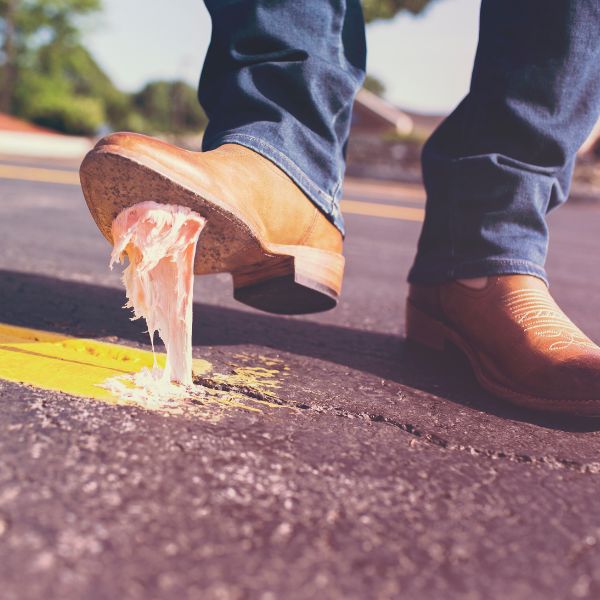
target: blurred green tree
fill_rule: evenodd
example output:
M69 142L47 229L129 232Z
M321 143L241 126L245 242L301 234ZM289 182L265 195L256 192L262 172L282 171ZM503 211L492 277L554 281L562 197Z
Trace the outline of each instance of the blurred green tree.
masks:
M381 80L376 77L372 75L367 74L364 82L363 87L367 90L380 97L384 96L386 89L385 84Z
M14 101L15 89L23 70L40 67L50 76L55 75L62 56L79 42L80 17L98 11L101 7L101 0L0 0L0 110L11 110ZM52 49L47 54L43 64L35 64L35 57L41 47Z
M393 18L398 13L402 11L407 11L415 15L420 14L433 0L362 0L363 9L365 20L368 23L376 20Z
M80 44L81 17L98 11L101 7L101 0L0 0L0 109L26 118L34 122L70 133L85 134L93 133L105 121L105 107L102 98L94 97L79 86L76 75L81 80L85 73L84 69L77 67L84 57L91 58Z
M18 35L17 28L17 0L0 0L0 34L1 38L0 51L0 110L8 111L11 104L11 90L14 84L16 78L17 44Z
M156 81L146 84L144 88L133 96L133 105L146 122L146 129L155 133L183 133L189 131L198 131L205 127L207 118L197 99L196 89L182 81Z

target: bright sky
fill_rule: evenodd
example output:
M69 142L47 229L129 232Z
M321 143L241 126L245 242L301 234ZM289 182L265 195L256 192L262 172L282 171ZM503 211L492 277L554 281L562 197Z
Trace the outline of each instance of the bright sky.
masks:
M368 72L380 78L386 85L388 99L402 107L423 112L446 112L452 109L465 94L468 86L477 39L479 0L437 0L421 18L402 15L391 21L372 24L367 28L368 50ZM104 0L105 12L84 36L86 42L101 65L120 88L129 91L137 90L147 81L155 79L183 79L196 86L210 37L210 18L201 0Z

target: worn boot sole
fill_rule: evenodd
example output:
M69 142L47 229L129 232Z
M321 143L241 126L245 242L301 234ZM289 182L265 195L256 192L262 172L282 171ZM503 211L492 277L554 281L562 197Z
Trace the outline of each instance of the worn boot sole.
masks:
M485 362L474 349L459 333L420 309L408 299L406 306L406 339L437 351L443 351L449 343L458 348L467 358L480 385L495 396L506 400L515 405L531 409L543 411L596 417L600 416L600 400L572 400L537 397L512 390L502 380L501 373L494 373L494 366Z
M283 245L270 243L261 232L260 223L250 223L223 201L199 190L181 174L170 172L167 168L151 158L118 146L102 145L89 152L80 168L81 184L88 207L103 236L112 244L111 223L122 210L140 202L148 201L189 207L206 219L207 223L198 242L194 268L195 274L231 273L233 278L234 296L240 302L268 312L282 314L301 314L318 312L335 308L340 294L344 268L344 257L340 254L302 245Z

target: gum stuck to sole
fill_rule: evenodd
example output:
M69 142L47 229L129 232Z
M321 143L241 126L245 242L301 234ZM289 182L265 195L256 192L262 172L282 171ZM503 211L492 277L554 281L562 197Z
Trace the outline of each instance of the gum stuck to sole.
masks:
M280 245L264 242L254 227L219 199L198 192L179 175L176 181L165 167L152 159L115 146L105 145L94 149L85 157L80 170L81 182L88 208L104 237L111 242L110 224L121 211L140 202L151 201L188 207L207 220L207 224L198 242L194 270L195 274L231 273L234 281L234 298L257 309L278 314L304 314L324 311L336 307L339 297L344 268L344 257L340 254L304 246Z

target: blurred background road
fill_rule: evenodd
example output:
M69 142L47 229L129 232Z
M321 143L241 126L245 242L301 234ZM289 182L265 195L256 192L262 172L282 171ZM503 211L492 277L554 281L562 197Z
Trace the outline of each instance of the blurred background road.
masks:
M402 598L596 598L600 592L600 511L597 500L600 478L600 422L543 417L507 406L479 390L462 358L408 347L402 338L405 279L419 231L419 221L400 218L401 208L422 209L422 194L416 186L349 180L344 197L357 203L348 215L347 272L342 304L333 312L302 318L273 317L234 303L228 275L197 278L195 288L194 355L211 363L203 382L237 401L171 414L115 405L0 381L0 576L3 598L23 600L42 598ZM118 273L107 270L109 247L91 220L77 182L75 161L4 158L0 159L0 323L149 348L143 325L128 320ZM550 217L552 241L549 269L555 295L576 322L598 340L597 299L600 291L595 272L600 206L575 201ZM385 216L368 216L370 206Z

